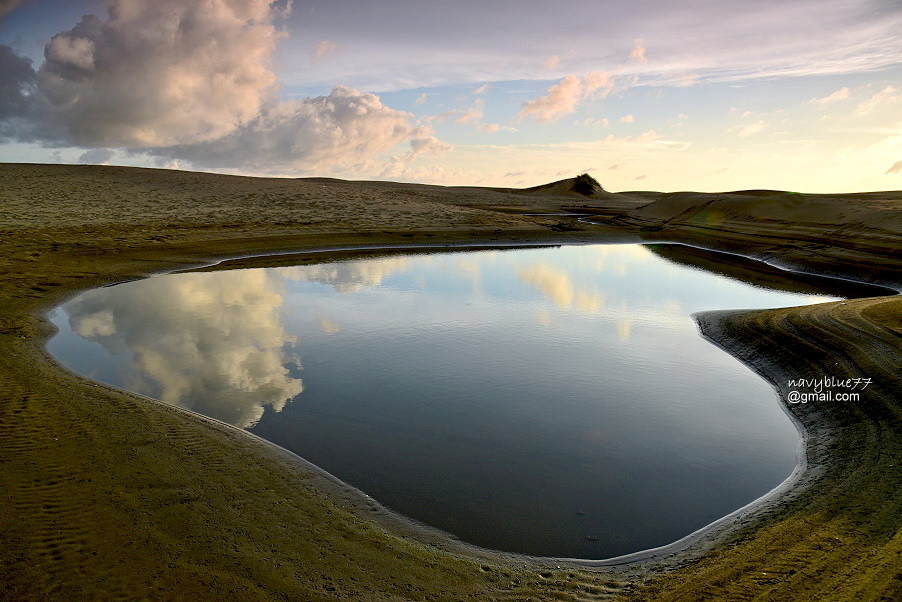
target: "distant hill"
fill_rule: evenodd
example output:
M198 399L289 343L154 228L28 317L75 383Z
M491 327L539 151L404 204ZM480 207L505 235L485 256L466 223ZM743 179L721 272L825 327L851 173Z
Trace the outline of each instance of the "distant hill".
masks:
M591 176L585 173L578 176L533 187L527 188L510 190L513 192L524 194L547 196L563 196L590 197L597 194L606 194L606 192L600 184Z

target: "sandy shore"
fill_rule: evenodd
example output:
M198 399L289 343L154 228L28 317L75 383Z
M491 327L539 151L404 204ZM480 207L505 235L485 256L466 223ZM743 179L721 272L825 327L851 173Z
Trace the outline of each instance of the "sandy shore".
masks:
M322 599L585 599L620 597L667 599L891 599L900 593L899 400L900 300L880 297L794 309L699 316L704 334L759 371L784 395L787 378L866 375L874 381L859 403L800 404L791 408L808 431L808 469L792 492L699 540L678 555L624 568L602 568L482 552L411 527L292 456L236 429L83 379L63 370L43 350L52 329L42 315L76 292L101 285L239 256L354 246L602 242L608 240L673 240L753 256L776 264L897 286L901 193L791 199L755 191L740 195L577 194L560 185L522 191L322 180L258 179L156 170L77 166L0 165L0 305L0 440L4 509L0 521L3 599L155 598ZM591 215L601 226L562 217L521 215L566 211Z

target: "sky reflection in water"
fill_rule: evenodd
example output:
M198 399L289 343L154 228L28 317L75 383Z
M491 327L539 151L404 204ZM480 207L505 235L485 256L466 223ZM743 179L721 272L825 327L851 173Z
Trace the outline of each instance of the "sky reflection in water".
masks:
M87 292L63 306L52 317L61 330L48 347L74 371L239 425L302 455L393 508L477 544L530 554L601 558L668 543L745 504L780 483L792 470L798 436L769 386L740 363L700 337L689 314L702 310L789 306L829 299L765 290L668 262L636 244L383 257L295 267L168 275Z

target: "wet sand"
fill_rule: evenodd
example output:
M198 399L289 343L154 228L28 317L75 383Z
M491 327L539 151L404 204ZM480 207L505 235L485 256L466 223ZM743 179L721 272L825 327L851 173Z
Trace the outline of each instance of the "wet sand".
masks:
M556 599L636 598L733 599L890 599L900 594L899 409L900 300L878 297L792 309L700 315L702 332L780 387L790 378L859 373L874 380L859 403L796 404L791 409L807 430L807 469L789 493L698 539L678 554L622 567L600 567L480 551L410 524L293 456L246 433L178 409L85 380L64 370L43 350L52 328L42 315L81 290L165 271L194 268L232 257L360 246L570 243L639 240L679 241L767 260L774 264L897 286L901 193L783 199L756 191L742 195L666 195L647 193L578 195L561 184L524 191L309 179L264 179L115 167L0 165L0 351L0 440L4 509L0 521L4 599L152 598L319 599ZM563 217L520 215L568 211L589 215L601 226Z

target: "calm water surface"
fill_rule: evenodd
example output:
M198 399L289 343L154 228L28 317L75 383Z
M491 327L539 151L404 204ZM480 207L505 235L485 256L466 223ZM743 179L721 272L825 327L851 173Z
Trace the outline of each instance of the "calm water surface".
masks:
M799 436L769 385L729 355L700 337L690 314L701 310L792 306L829 299L767 290L666 261L639 245L602 245L384 257L293 267L166 275L87 292L56 310L51 317L60 330L48 348L70 368L89 377L191 409L244 428L297 453L396 510L477 544L508 551L564 557L604 558L669 543L746 504L779 484L793 469Z

